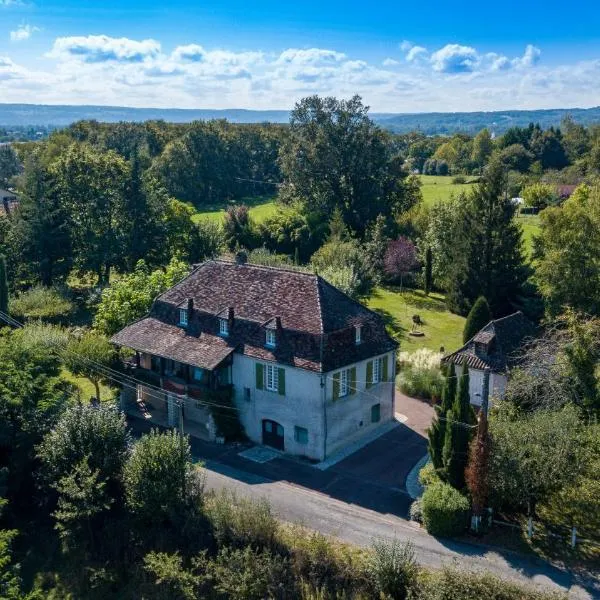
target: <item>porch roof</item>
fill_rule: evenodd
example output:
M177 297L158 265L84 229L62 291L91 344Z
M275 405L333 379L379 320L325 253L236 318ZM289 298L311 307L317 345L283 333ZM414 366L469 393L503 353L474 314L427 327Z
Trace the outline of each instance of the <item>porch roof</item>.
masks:
M228 344L224 338L202 332L199 336L191 335L183 328L168 324L152 317L146 317L129 325L111 338L111 342L118 345L128 347L138 351L163 357L209 370L213 370L234 351L234 347Z

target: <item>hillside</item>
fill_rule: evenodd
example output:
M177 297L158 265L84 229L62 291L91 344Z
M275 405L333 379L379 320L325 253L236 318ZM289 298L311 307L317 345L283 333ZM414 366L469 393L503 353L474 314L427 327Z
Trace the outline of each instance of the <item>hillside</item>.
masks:
M0 104L0 126L65 126L82 119L93 119L106 122L155 120L160 119L171 122L188 122L196 120L225 119L237 123L248 123L267 122L284 123L288 121L289 112L284 110L206 109L182 109L136 108L90 105L84 106L20 104ZM374 120L387 129L397 133L401 133L418 129L427 134L450 134L458 131L472 133L486 127L498 134L513 126L524 126L532 122L538 123L543 127L556 126L567 113L583 125L600 122L600 107L586 109L574 109L512 110L495 112L427 113L372 113Z

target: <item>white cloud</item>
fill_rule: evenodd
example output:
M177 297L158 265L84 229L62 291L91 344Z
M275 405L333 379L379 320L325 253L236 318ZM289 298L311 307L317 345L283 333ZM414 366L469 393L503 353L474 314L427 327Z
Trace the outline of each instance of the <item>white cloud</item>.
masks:
M520 58L513 59L512 64L514 66L517 68L528 68L536 65L539 61L541 54L540 49L530 44L526 48L524 55Z
M137 41L126 38L114 38L104 35L92 35L88 36L77 36L57 38L48 56L52 58L67 59L68 58L86 63L123 62L137 63L157 56L161 49L160 43L151 39Z
M382 65L385 67L391 67L396 66L400 64L400 62L394 59L390 58L387 58L382 61Z
M316 48L302 49L291 48L282 52L277 59L278 64L312 65L319 64L334 64L339 63L347 58L345 54L337 51Z
M479 64L479 56L477 52L474 48L457 44L447 44L447 45L433 53L430 60L434 71L442 73L449 73L449 74L473 72Z
M33 33L40 31L38 27L27 24L24 24L20 26L19 25L18 29L10 32L10 38L12 42L24 41L29 39Z
M399 45L401 51L406 53L407 52L413 48L414 44L412 41L404 40Z
M26 5L25 4L22 0L0 0L0 7L22 6Z
M427 49L421 46L413 46L406 55L406 60L409 62L416 62L422 59L427 58L428 54Z

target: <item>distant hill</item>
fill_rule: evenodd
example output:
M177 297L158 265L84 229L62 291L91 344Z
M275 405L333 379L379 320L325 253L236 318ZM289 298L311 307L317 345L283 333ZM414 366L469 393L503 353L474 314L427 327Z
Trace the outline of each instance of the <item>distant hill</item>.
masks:
M170 122L189 122L194 120L225 119L235 123L258 123L263 122L284 123L289 120L289 112L284 110L206 109L182 109L136 108L104 106L35 105L31 104L0 104L0 127L23 126L65 126L82 119L93 119L106 122L155 120L160 119ZM397 133L419 130L428 135L461 132L472 133L486 127L498 134L515 125L524 126L531 122L539 123L542 127L557 126L566 114L570 114L574 120L585 125L600 123L600 107L585 109L568 109L514 110L491 112L433 113L373 113L371 117L382 126Z

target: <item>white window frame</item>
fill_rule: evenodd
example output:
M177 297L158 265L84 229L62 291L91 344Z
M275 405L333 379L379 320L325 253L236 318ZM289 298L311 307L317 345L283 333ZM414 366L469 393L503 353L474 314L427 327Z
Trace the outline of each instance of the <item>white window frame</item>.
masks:
M382 382L383 358L378 358L373 361L372 380L373 385Z
M179 311L179 325L184 326L188 326L189 322L188 315L188 310L184 308L180 308Z
M264 378L265 390L273 392L279 392L278 385L279 379L278 366L270 364L265 364Z
M225 337L229 335L229 327L228 320L224 318L219 318L219 335Z
M266 338L265 345L270 348L275 348L276 346L276 334L275 330L268 328L266 330Z
M340 398L350 395L350 381L351 377L350 373L350 369L345 369L340 371L339 386L339 398Z
M359 326L355 326L355 344L357 345L361 344L362 338L361 340L362 334L362 326L358 325Z

